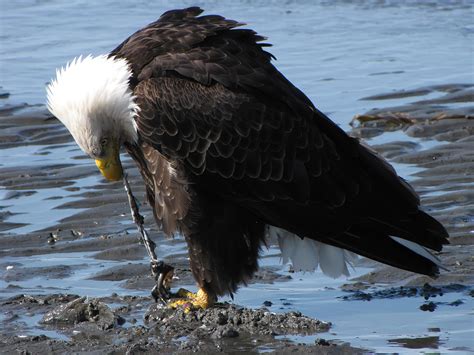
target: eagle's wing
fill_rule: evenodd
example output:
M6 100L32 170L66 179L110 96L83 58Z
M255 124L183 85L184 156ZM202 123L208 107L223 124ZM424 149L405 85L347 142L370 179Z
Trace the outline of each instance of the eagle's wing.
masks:
M350 138L318 111L312 111L306 116L298 115L281 102L261 96L257 98L250 94L232 91L219 84L207 86L187 79L166 77L146 79L135 88L136 100L141 109L137 119L138 129L143 140L158 150L171 161L180 162L189 180L208 193L218 195L253 210L265 218L268 223L292 230L302 229L301 221L306 219L313 224L314 218L324 220L319 226L320 233L338 234L364 215L385 220L389 217L395 221L402 215L418 214L418 198L403 180L396 175L390 165L359 144L357 140Z
M190 180L200 191L213 194L251 210L268 223L293 231L303 236L316 237L323 241L374 257L366 240L358 241L357 236L349 242L335 238L349 231L357 222L356 235L369 230L375 234L377 229L439 250L447 235L441 225L418 209L419 202L416 194L394 171L391 166L344 132L314 107L304 94L296 88L270 63L271 55L264 51L260 42L263 38L250 30L233 28L240 24L217 16L196 17L200 11L192 9L169 13L147 28L133 35L111 54L127 58L134 67L134 92L140 111L137 120L139 133L145 142L158 150L171 161L179 162Z
M142 139L157 149L169 159L181 163L191 181L205 183L204 179L209 179L209 189L235 199L252 202L261 201L290 200L303 204L318 202L328 208L339 207L349 203L351 199L362 193L362 189L369 190L368 174L359 166L352 164L356 171L351 170L339 149L330 138L318 127L316 118L298 116L277 100L268 101L263 97L257 98L250 94L232 91L219 84L205 85L185 79L165 77L161 78L151 78L141 82L135 89L136 100L141 109L136 123ZM211 185L211 180L220 185ZM348 139L348 143L358 144Z

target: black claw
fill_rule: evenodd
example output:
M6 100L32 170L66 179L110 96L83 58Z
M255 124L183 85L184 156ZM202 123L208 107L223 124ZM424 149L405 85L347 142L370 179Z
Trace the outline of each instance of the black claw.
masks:
M174 269L171 265L166 264L162 261L151 261L151 270L156 280L156 284L152 290L151 294L155 301L156 302L160 301L162 304L166 304L170 297L170 293L171 281L174 273Z
M161 304L166 305L167 301L167 299L165 295L164 296L160 290L159 292L159 288L158 285L155 285L152 290L151 293L152 296L155 302L156 303L160 302Z

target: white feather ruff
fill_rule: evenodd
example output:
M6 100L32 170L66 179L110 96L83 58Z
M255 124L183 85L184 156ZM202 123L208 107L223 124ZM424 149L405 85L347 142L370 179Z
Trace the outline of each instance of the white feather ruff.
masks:
M129 80L132 74L131 70L126 60L101 55L94 57L90 55L86 57L77 57L62 68L56 71L56 78L47 86L47 105L50 112L55 116L66 126L82 149L88 153L90 143L89 138L91 134L107 130L120 130L121 137L134 142L137 138L137 131L134 117L138 109L129 86Z
M276 227L269 226L269 233L277 236L280 249L282 253L282 261L284 264L291 262L295 271L313 271L320 267L323 273L328 276L335 278L342 276L342 275L349 276L348 265L352 266L352 262L359 257L355 254L343 249L332 246L307 238L302 239L296 235Z

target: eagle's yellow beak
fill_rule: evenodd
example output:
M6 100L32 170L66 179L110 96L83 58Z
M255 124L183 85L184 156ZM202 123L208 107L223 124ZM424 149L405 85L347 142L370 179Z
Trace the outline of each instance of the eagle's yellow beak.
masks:
M104 177L108 180L113 181L117 181L121 179L123 175L123 173L119 155L119 147L114 145L109 145L107 151L107 155L102 159L96 159L95 161L97 166Z

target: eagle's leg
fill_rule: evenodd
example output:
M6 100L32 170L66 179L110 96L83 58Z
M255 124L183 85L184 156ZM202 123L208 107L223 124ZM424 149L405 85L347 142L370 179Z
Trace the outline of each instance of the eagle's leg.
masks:
M258 268L258 256L260 247L264 241L265 231L265 224L260 221L252 214L238 206L216 199L208 199L204 195L200 195L198 201L194 201L195 205L199 206L199 212L190 215L199 215L199 219L191 221L184 236L188 246L190 266L191 271L199 287L199 291L195 295L185 290L180 290L180 299L169 305L174 306L181 306L189 303L200 308L206 308L212 306L217 300L217 296L232 295L236 290L239 284L248 281Z
M216 296L200 287L196 294L185 289L181 288L176 294L180 298L173 300L168 303L168 307L173 308L177 308L182 307L186 310L197 309L206 309L212 306L216 301Z

